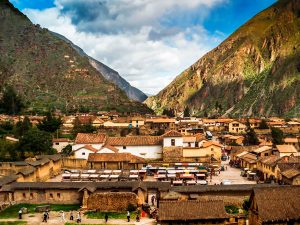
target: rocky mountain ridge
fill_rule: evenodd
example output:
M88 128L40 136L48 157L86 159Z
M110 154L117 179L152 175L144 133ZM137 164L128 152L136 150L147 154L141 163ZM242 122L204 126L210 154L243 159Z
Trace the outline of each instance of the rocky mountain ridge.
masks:
M130 100L123 91L114 84L106 79L101 73L91 66L88 58L81 55L68 43L55 36L46 29L42 29L39 25L32 24L30 20L10 3L8 0L0 0L0 90L6 85L11 85L25 100L30 110L35 112L44 111L49 109L59 109L63 111L70 112L79 110L83 111L90 110L94 111L103 110L115 110L123 112L135 112L146 113L151 112L145 105L135 101Z
M258 14L242 26L222 43L183 72L170 84L155 96L149 98L145 101L147 105L159 113L164 109L174 109L178 112L182 112L187 106L192 114L199 115L219 116L223 115L232 116L288 116L295 117L300 115L300 16L300 0L280 0L272 6Z

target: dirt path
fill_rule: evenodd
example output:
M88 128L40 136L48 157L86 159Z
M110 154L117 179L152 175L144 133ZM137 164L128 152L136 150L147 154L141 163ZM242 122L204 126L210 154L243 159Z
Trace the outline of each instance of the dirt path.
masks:
M60 213L56 212L51 212L50 214L50 218L47 223L42 223L42 218L43 214L42 213L28 214L23 215L23 221L27 221L27 225L37 225L41 224L58 225L63 225L67 222L73 222L68 219L69 213L66 213L66 219L65 223L61 220ZM128 223L126 219L109 219L107 224L117 224L124 225L122 224L133 225L154 225L155 223L156 222L152 219L146 218L141 218L141 222L135 222L132 218L130 222L129 221ZM82 218L82 224L105 224L105 223L104 219L87 219L84 215ZM18 221L18 219L0 219L0 223L2 221ZM74 223L77 221L73 221Z

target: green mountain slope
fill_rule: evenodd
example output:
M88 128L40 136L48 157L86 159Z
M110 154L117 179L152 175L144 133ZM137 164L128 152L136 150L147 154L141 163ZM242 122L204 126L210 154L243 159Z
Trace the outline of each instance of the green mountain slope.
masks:
M172 108L181 113L187 106L194 114L201 115L207 114L212 115L251 116L269 116L273 115L286 116L300 116L300 0L281 0L257 15L241 27L221 44L196 62L182 73L170 84L157 95L149 98L145 101L147 105L158 112L166 108Z
M72 111L82 108L94 110L106 110L115 109L119 111L132 111L145 113L150 111L144 104L129 100L125 93L114 84L107 80L94 68L89 64L89 58L81 55L68 43L62 40L54 35L46 29L42 29L37 25L33 25L29 19L15 8L6 0L0 0L0 90L5 84L13 85L17 92L21 94L28 103L31 109L37 111L45 110L48 108L55 108L67 111Z

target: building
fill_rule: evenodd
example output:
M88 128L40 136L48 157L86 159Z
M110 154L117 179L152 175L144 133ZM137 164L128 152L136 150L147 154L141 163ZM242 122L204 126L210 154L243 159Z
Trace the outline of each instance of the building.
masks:
M72 141L67 138L55 138L57 139L53 139L52 142L53 143L52 147L59 153L63 150L62 149L66 147L67 145L72 144Z
M275 154L279 155L281 157L285 156L289 156L295 153L297 153L297 152L296 148L292 145L276 145Z
M107 138L106 134L100 133L78 133L76 137L74 145L72 146L72 150L74 151L87 145L91 145L94 148L99 150L104 144L105 143Z
M88 164L89 168L94 169L108 169L112 170L131 169L140 169L142 168L145 161L142 157L138 157L129 153L95 153L93 154L89 154L88 159Z
M298 150L296 151L300 151L300 144L299 146L300 140L299 142L298 138L285 138L284 141L285 144L288 145L292 145Z
M226 212L224 202L221 200L189 200L187 201L160 201L159 206L159 220L160 224L165 225L169 225L198 224L226 224L226 222L229 218L229 216Z
M277 186L279 187L259 188L254 188L254 189L250 197L249 222L249 224L254 225L280 224L283 225L295 224L299 224L300 218L300 186Z
M238 121L232 121L231 123L230 121L228 128L228 132L237 134L244 133L245 133L246 127L246 125L245 124Z

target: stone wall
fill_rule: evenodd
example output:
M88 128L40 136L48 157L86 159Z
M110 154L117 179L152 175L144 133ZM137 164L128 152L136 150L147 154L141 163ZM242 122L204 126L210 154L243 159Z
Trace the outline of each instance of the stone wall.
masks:
M166 162L180 162L182 160L183 154L183 148L181 147L164 147L163 150L163 161Z
M138 202L138 198L136 194L128 192L107 192L105 193L99 193L91 194L88 199L87 203L87 207L89 210L110 211L122 212L127 210L128 204L132 204L136 206Z

